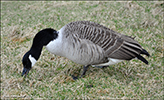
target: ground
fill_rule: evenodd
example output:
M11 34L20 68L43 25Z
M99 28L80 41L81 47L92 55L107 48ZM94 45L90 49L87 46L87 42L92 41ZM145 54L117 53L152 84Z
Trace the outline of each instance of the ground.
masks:
M24 98L33 99L41 98L44 99L101 99L149 99L163 99L163 80L164 76L163 71L164 62L163 53L164 49L163 38L163 26L164 4L163 2L155 1L128 1L124 2L102 1L103 2L95 1L23 1L1 1L1 82L1 99L7 98L24 99ZM21 61L24 54L30 49L33 38L37 32L45 28L50 27L58 30L67 23L80 20L87 20L99 23L117 32L131 36L136 36L135 40L136 40L152 55L149 57L144 56L149 62L149 66L138 60L125 61L109 67L105 69L95 68L90 67L87 72L85 77L75 81L71 79L71 75L79 76L82 72L83 67L71 61L66 58L53 55L43 48L42 55L35 65L29 73L26 78L21 77L23 66Z

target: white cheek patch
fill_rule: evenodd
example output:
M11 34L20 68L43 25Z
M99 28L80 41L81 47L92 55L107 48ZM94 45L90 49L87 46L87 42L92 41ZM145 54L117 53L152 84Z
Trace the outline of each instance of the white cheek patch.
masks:
M34 66L35 62L36 64L36 59L30 55L29 54L29 58L32 64L31 66Z

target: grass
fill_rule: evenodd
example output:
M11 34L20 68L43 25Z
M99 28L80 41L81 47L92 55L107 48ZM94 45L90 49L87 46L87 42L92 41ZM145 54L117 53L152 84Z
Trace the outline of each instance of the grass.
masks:
M38 99L36 98L49 99L117 99L115 98L124 99L163 99L163 80L164 76L163 71L164 62L163 53L164 50L163 45L163 25L164 3L155 1L143 2L132 1L124 2L123 1L117 2L109 1L111 2L104 1L100 2L96 1L31 1L27 2L17 1L12 2L10 1L2 1L1 4L1 98L4 99L10 98L21 99ZM26 78L21 77L21 74L23 67L21 60L23 56L30 48L33 38L38 31L48 27L58 30L67 23L79 20L88 20L96 22L108 27L120 33L128 35L136 36L136 40L150 53L151 57L145 57L149 61L149 65L146 65L140 61L136 60L133 60L129 62L125 61L115 65L110 66L106 69L90 68L87 72L85 77L76 81L72 81L71 74L80 75L82 72L82 66L75 63L63 57L52 55L44 48L43 49L42 54L39 60L31 70Z

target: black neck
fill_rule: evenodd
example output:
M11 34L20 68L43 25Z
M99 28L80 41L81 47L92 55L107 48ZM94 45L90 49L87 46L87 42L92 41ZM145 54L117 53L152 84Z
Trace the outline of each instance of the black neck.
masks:
M45 46L51 41L57 38L58 36L58 32L56 30L49 28L45 29L44 29L38 32L35 36L33 40L33 43L31 49L30 48L29 53L37 60L38 60L41 54L41 53L43 46Z
M43 46L36 46L35 48L33 45L29 51L32 56L33 57L37 60L38 60L41 54L41 53Z

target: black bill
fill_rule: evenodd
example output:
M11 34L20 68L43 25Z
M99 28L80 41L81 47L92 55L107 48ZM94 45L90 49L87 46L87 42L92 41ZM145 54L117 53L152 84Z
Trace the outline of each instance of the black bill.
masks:
M24 68L21 76L25 75L25 78L26 76L30 70L31 69Z

